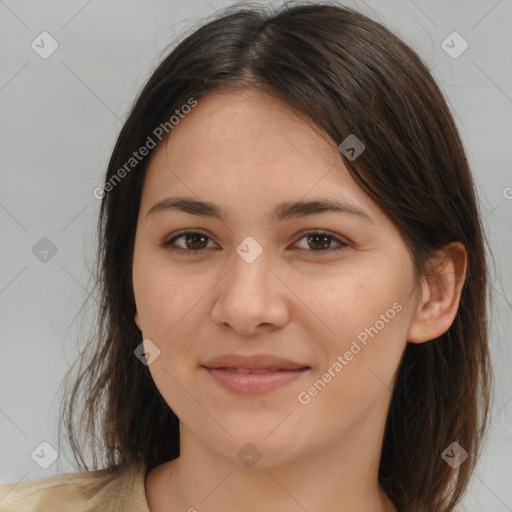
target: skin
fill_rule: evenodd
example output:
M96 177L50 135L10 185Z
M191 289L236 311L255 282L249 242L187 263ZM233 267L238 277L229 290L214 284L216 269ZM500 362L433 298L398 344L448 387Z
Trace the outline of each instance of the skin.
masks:
M214 93L200 99L197 106L172 130L170 138L155 149L145 179L134 247L133 282L137 310L135 321L143 339L149 339L161 352L148 367L159 391L181 421L181 457L153 469L146 478L146 497L151 511L210 511L261 510L286 512L393 511L397 510L379 487L377 476L385 423L395 375L406 344L429 341L446 331L455 317L466 268L466 254L461 244L452 244L439 275L417 282L409 249L395 226L350 177L335 143L283 103L258 91ZM265 395L245 397L224 390L199 366L208 359L226 352L250 354L270 353L310 366L310 370L294 382ZM299 402L297 396L318 381L364 329L372 326L397 302L402 308L307 405ZM269 213L281 201L338 198L366 212L371 221L349 213L326 212L274 222ZM213 202L225 211L225 220L172 210L147 215L148 210L162 199L181 196ZM258 258L250 264L237 254L236 247L249 235L263 248ZM207 235L187 244L185 236L174 241L174 247L196 250L195 254L179 254L162 245L185 228ZM236 454L248 441L255 445L263 457L250 469L240 462ZM327 249L318 250L322 242L308 241L307 232L313 229L328 231ZM346 244L339 252L337 238Z

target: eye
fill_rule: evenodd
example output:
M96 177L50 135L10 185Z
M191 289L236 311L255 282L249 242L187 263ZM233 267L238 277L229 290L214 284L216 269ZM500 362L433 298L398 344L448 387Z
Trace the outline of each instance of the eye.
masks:
M210 237L200 232L192 231L184 231L174 236L170 239L162 244L166 248L174 252L181 254L197 254L207 248ZM305 239L307 245L312 249L307 252L327 253L331 253L342 249L348 245L336 236L324 231L312 230L301 237L297 243ZM179 239L185 247L175 244ZM337 247L332 248L331 245L333 241L337 243ZM308 248L298 247L302 250L308 250Z
M161 245L177 253L186 254L198 253L206 248L209 237L201 232L189 231L185 231L176 235ZM175 241L182 239L185 246L185 248L175 246Z
M308 247L313 248L309 252L325 253L326 252L332 253L340 250L344 248L348 245L339 238L325 231L313 230L302 236L300 240L305 239ZM333 240L339 245L333 248L331 246ZM304 247L300 248L304 250Z

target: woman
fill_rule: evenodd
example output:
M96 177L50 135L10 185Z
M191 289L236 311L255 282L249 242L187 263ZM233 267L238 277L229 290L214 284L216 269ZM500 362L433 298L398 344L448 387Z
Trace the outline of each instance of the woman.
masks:
M354 10L327 3L288 5L271 14L261 9L231 9L195 31L165 58L144 86L117 140L101 191L99 282L102 305L96 343L66 402L64 419L77 463L84 471L0 487L1 510L88 510L133 511L216 510L401 511L452 511L464 493L477 460L487 421L490 373L487 339L485 246L471 174L456 127L438 86L418 56L387 29ZM83 446L92 447L94 470L90 471L83 458ZM81 395L85 396L81 417L75 413Z

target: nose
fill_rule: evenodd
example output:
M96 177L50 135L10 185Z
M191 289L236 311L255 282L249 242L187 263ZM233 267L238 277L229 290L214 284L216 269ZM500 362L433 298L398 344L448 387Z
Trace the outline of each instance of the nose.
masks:
M232 329L240 334L248 336L255 335L264 330L272 330L283 327L288 321L289 316L287 295L289 290L271 266L265 251L254 261L249 263L237 254L235 254L232 268L216 288L218 294L211 313L212 321L222 329Z

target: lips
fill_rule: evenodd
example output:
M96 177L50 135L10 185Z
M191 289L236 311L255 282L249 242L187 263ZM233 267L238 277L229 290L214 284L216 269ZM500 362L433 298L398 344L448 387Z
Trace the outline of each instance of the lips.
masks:
M288 360L269 354L262 354L247 356L236 354L223 354L205 362L201 366L212 369L223 369L229 371L238 371L241 373L265 373L265 370L271 372L286 370L297 370L305 368L310 368L306 365Z
M249 370L251 369L243 368L217 368L223 370L230 372L233 372L249 374L262 374L267 373L272 370L267 369ZM280 371L282 370L277 370Z
M309 366L267 354L248 356L243 356L235 354L224 354L206 362L202 366L219 386L232 393L249 396L265 394L294 381L309 370Z

